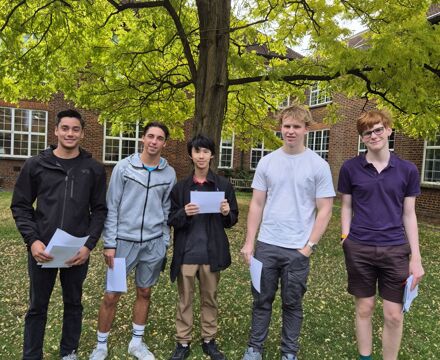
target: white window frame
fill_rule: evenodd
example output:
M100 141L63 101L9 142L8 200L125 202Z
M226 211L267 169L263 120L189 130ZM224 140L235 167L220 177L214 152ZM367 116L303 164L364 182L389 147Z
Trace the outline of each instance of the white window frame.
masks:
M3 148L1 153L0 151L0 157L5 158L20 158L24 159L36 155L47 147L48 114L48 111L44 110L36 109L29 109L17 108L1 106L0 109L6 109L11 111L11 130L0 130L0 134L9 134L11 137L11 154L5 154ZM32 114L36 111L44 113L45 117L44 122L44 132L38 132L32 131ZM20 111L26 111L27 113L28 131L21 131L15 130L16 115L15 114L17 110ZM16 135L28 135L27 144L27 155L15 154L15 139ZM36 136L44 136L44 146L41 148L37 148L36 150L32 148L32 138Z
M310 87L309 102L309 106L311 107L315 107L324 105L328 104L332 102L332 97L329 90L323 87L321 87L319 83L316 83Z
M224 146L223 143L224 140L229 140L229 137L221 137L219 151L218 164L218 168L221 169L233 169L234 157L234 156L235 134L233 133L231 137L230 136L231 141L231 145L229 146ZM231 152L230 166L222 166L222 157L224 153L225 150L230 150Z
M428 144L431 142L425 140L424 143L423 161L422 165L421 180L422 184L436 185L440 185L440 180L438 181L426 181L425 178L426 165L427 157L426 159L427 150L438 150L439 154L440 152L440 133L437 133L436 136L438 138L437 143L438 141L438 145L434 144L432 145ZM440 158L436 160L440 162ZM433 160L436 161L435 157Z
M262 159L261 158L275 150L273 149L265 148L264 142L264 138L261 142L261 147L252 147L250 153L250 159L249 164L250 170L256 170L256 167L252 167L252 156L253 152L260 152L260 158L257 163L258 166L258 162ZM280 131L275 131L275 136L276 136L281 139L282 138L281 133Z
M392 132L389 138L389 142L388 140L389 146L389 150L390 152L394 152L395 148L395 139L396 133L395 129L392 129ZM365 144L362 141L362 139L360 135L358 138L358 155L362 153L365 153L367 149L366 148Z
M291 97L289 94L279 105L279 108L282 109L291 105L292 102Z
M315 152L325 160L328 161L329 146L330 140L330 129L321 129L317 130L309 130L306 137L306 147L310 148L311 150ZM318 144L318 149L312 149L310 142L311 139L310 134L314 132L315 136L313 137L314 141L316 139L316 133L317 133L320 132L321 134L320 144ZM324 147L325 143L324 142L324 135L326 131L327 133L327 137L329 140L325 149ZM324 158L323 154L327 154Z
M122 145L123 141L135 141L134 153L142 151L142 142L139 136L140 126L139 122L136 122L136 128L135 132L133 136L124 136L123 130L117 135L107 135L107 128L108 124L105 121L103 132L104 130L103 143L103 163L108 164L116 164L117 162L130 154L122 154ZM114 140L118 141L118 160L106 160L106 144L107 140Z

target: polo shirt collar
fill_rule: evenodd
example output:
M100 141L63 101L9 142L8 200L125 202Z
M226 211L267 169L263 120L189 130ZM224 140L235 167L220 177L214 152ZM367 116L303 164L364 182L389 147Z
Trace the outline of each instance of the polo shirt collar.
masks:
M207 180L203 182L199 182L195 177L195 172L193 171L192 179L193 183L198 185L202 185L206 183L215 183L215 179L213 174L211 170L209 170L206 179Z
M391 167L395 167L396 159L396 155L392 152L390 152L390 157L389 162L386 168ZM364 153L360 155L361 157L361 164L363 167L367 167L370 163L367 161L366 157L367 151L364 152Z

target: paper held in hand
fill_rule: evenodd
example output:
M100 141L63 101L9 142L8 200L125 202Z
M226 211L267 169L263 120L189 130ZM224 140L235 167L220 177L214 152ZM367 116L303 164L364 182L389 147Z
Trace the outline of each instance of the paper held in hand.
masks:
M45 263L38 263L38 265L42 265L42 268L65 268L70 267L64 263L73 257L86 242L89 236L83 237L76 237L60 229L57 229L51 239L45 250L45 252L53 256L53 260Z
M190 202L199 205L199 214L208 213L220 213L221 202L225 197L225 192L221 191L190 191Z
M418 293L418 286L417 284L413 290L411 290L411 289L413 281L413 275L410 275L407 280L406 283L404 291L403 302L402 312L408 312L412 302L417 297Z

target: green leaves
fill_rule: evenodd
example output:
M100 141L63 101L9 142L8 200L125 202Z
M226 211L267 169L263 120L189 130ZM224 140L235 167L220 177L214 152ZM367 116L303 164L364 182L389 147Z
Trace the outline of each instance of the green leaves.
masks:
M278 2L260 0L234 2L230 20L230 28L214 29L219 37L228 31L230 38L229 49L216 55L227 57L229 84L221 84L229 94L225 115L225 127L247 137L266 135L271 123L266 117L289 95L305 100L305 89L315 81L330 81L332 89L347 96L364 97L392 110L398 120L396 126L410 135L424 137L439 129L440 124L439 73L440 45L439 26L430 24L425 17L431 1L370 0L332 1L319 0ZM195 94L211 90L198 87L192 66L200 67L207 55L199 45L204 36L200 31L199 18L213 14L198 11L195 1L177 0L169 2L174 14L160 2L122 2L126 8L119 10L107 0L88 1L12 0L0 5L0 98L15 102L22 98L48 99L59 90L81 107L99 111L103 119L116 123L142 121L154 119L161 120L176 129L175 136L182 135L181 124L195 115ZM366 46L355 48L347 45L348 30L341 24L342 20L359 20L367 29L363 36ZM306 35L310 40L308 57L292 59L285 58L289 48L301 43Z

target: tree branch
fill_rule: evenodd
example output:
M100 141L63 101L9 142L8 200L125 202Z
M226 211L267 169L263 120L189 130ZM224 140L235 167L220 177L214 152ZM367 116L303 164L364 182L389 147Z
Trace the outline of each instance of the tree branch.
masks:
M26 3L26 0L23 0L15 6L10 12L7 16L5 22L1 28L0 27L0 32L1 32L5 29L14 13L18 8Z
M156 1L136 2L128 2L121 4L118 2L114 0L106 0L117 10L114 12L109 14L102 26L103 27L106 25L112 16L116 15L121 12L128 9L137 9L148 8L163 7L164 5L164 1L159 1L161 0Z
M189 69L192 77L193 81L196 82L197 76L197 70L194 58L192 54L190 45L184 29L179 16L169 0L165 0L164 6L173 20L183 47L185 56L188 62Z
M436 68L433 67L428 64L424 64L424 68L431 72L439 77L440 77L440 69Z

